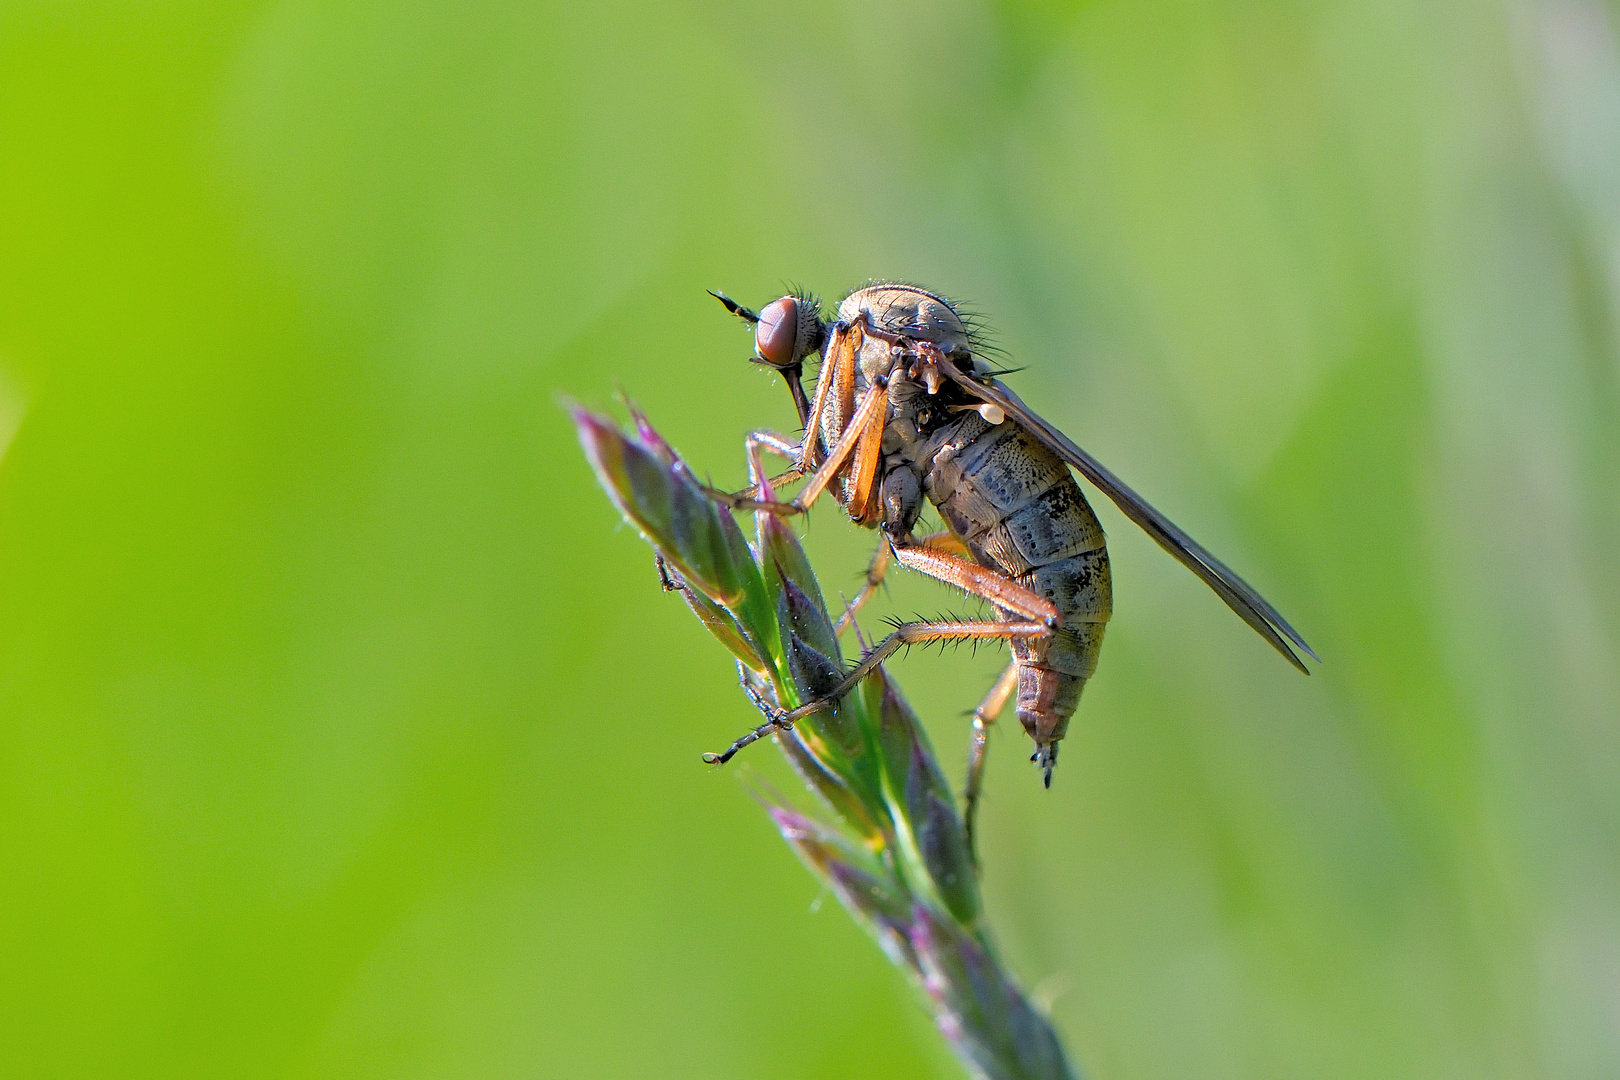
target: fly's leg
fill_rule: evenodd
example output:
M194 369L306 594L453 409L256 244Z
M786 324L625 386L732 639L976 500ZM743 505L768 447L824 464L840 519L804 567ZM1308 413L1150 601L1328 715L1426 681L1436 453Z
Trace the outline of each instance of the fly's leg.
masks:
M706 753L702 755L704 762L712 764L723 764L727 762L746 746L778 730L789 730L792 725L779 719L784 713L766 700L749 677L747 670L739 663L739 681L742 689L758 709L768 718L766 723L752 730L736 740L722 754Z
M879 546L870 562L863 587L834 625L835 634L841 636L854 622L855 616L883 584L890 564L891 554L890 544L886 541ZM967 551L965 544L949 530L942 530L916 539L912 545L942 552L965 555Z
M758 495L764 495L761 489L764 482L765 472L763 464L763 452L767 450L794 463L792 468L783 473L782 477L796 478L803 475L804 470L800 464L802 453L802 446L779 434L766 430L757 430L749 433L745 441L745 450L749 466L751 490Z
M989 600L1004 611L1033 620L1050 629L1060 624L1055 605L1003 575L974 563L923 547L895 547L893 554L902 564ZM1004 707L1017 682L1018 664L1015 659L1004 671L990 692L974 711L974 730L964 791L965 825L971 854L973 850L973 831L987 747L988 729Z
M903 564L989 600L1015 618L1005 621L969 620L916 621L901 624L864 657L827 695L789 710L777 709L756 693L750 694L768 721L737 741L723 754L705 756L712 763L724 763L741 748L775 730L786 730L803 717L830 708L902 646L940 641L982 640L1048 637L1060 621L1057 608L1044 598L994 571L926 547L893 545L893 557Z
M884 423L888 403L887 380L881 377L874 380L851 419L826 459L810 473L806 484L795 499L789 502L755 498L739 498L720 492L711 492L732 509L773 513L785 516L806 512L828 485L846 466L862 437L872 425ZM752 480L756 482L763 476L761 449L766 444L756 441L751 433L747 446Z
M965 542L953 532L948 529L930 533L915 539L910 546L925 548L929 550L965 558L969 556L969 550Z
M678 576L673 572L664 559L661 553L655 552L655 565L659 578L662 591L666 592L679 591L684 587L684 581L678 580Z
M1002 574L959 557L925 546L904 546L897 544L893 546L893 555L901 564L987 600L1004 611L1027 620L1039 622L1051 629L1060 625L1059 611L1051 602Z
M976 814L986 759L989 729L998 718L1017 684L1018 661L1011 661L981 702L973 711L973 728L964 793L964 823L970 855L977 865L975 834Z
M847 604L843 613L834 624L834 634L841 637L843 633L855 624L855 618L859 611L870 599L884 582L891 558L890 545L884 541L876 550L869 564L864 584L853 601Z
M749 467L750 487L734 493L705 485L703 489L707 495L733 509L754 509L761 496L761 479L765 474L763 463L763 452L768 451L794 463L790 468L767 481L763 487L766 491L778 484L791 482L805 475L805 469L801 461L802 446L783 435L768 430L760 429L748 433L745 439L745 452Z
M750 487L734 492L706 485L699 485L705 494L732 509L753 509L757 487ZM768 485L773 489L778 486L791 483L803 477L804 471L801 467L795 466L769 478Z
M1047 637L1053 628L1046 620L997 621L981 620L939 620L901 623L873 649L824 697L807 702L791 710L783 710L772 706L761 697L754 695L755 703L767 717L767 723L739 740L726 755L714 755L705 759L723 763L739 747L753 741L774 729L786 730L808 715L833 707L846 694L902 647L939 641L980 640Z
M806 703L790 711L766 712L776 723L789 725L806 715L830 707L898 649L907 645L949 640L1045 638L1061 623L1058 610L1051 602L1001 574L966 560L921 546L904 546L892 545L893 557L902 564L990 601L1014 618L1008 621L946 620L902 623L860 661L826 697Z

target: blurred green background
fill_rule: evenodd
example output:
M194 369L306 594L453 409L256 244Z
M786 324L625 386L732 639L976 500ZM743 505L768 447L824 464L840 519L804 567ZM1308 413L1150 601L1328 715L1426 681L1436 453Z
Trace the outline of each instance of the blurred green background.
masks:
M720 774L698 762L754 721L724 654L657 585L648 552L593 485L557 396L606 405L621 384L717 483L741 481L743 430L792 422L787 398L704 288L763 304L791 281L833 296L871 276L909 277L971 302L996 328L1020 393L1265 591L1326 658L1305 680L1109 506L1117 616L1050 792L1040 791L1015 728L991 744L985 883L1001 942L1093 1078L1616 1077L1620 1059L1620 18L1602 0L756 4L430 2L42 3L0 5L0 623L0 1070L11 1077L957 1077L912 993L777 840L738 775L790 784L769 747ZM958 652L894 665L953 772L998 655ZM807 527L827 588L852 592L872 541L827 507ZM959 605L925 583L899 581L891 611Z

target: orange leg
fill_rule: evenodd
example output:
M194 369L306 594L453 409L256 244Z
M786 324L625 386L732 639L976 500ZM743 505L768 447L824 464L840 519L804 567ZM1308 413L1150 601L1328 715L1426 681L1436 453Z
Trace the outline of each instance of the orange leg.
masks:
M745 746L776 730L786 730L805 716L831 707L897 650L908 645L939 641L1045 638L1061 623L1058 611L1051 602L993 570L921 545L891 545L893 557L901 564L982 597L1015 618L1005 621L967 620L922 621L902 623L865 656L825 697L807 702L791 710L780 710L755 695L755 703L767 717L767 722L741 738L721 754L706 754L704 760L722 765Z
M858 447L880 440L888 409L887 379L876 379L856 408L853 397L857 359L863 338L860 325L834 327L802 443L798 446L796 462L800 475L809 474L809 481L792 503L763 498L742 499L713 493L733 509L789 515L805 512L832 481L848 468L851 455L857 455L857 462L871 472L875 466L877 446L867 445L863 454L857 454ZM757 484L764 474L760 462L760 445L751 437L748 444L751 480ZM824 461L820 459L823 441L836 429L839 435ZM825 433L820 429L824 419L833 426Z
M707 493L734 510L773 513L786 516L806 512L834 478L844 469L869 428L884 423L888 400L886 385L881 381L870 388L826 460L811 473L805 486L791 503L766 499L738 497L715 489L707 489ZM759 433L752 433L746 443L751 479L756 483L764 474L761 448L767 446L775 451L775 446L754 437Z
M723 753L704 755L704 760L714 764L723 764L744 747L774 731L789 729L799 720L815 712L830 708L897 650L907 645L950 640L977 640L1045 637L1052 631L1046 623L969 620L904 622L864 657L825 697L808 702L792 710L782 710L772 706L754 691L749 695L767 718L767 722L737 740Z
M749 432L745 438L745 450L750 472L750 487L734 493L705 485L703 489L710 497L735 509L745 508L760 496L760 477L764 475L762 454L766 451L794 462L793 466L768 480L767 488L798 479L804 475L805 469L801 462L801 445L782 435L768 430L760 429Z
M786 728L805 716L830 707L898 649L907 645L948 640L980 640L1048 637L1060 622L1058 610L1049 601L992 570L927 547L892 545L892 556L904 565L982 597L1016 618L1007 621L959 620L903 622L864 657L828 695L786 712L755 701L767 715L768 723L737 742L724 753L707 758L723 764L739 749L773 728Z
M869 565L865 582L856 597L848 606L835 625L835 633L841 635L854 624L855 616L884 583L891 559L891 545L885 540L877 549ZM912 545L946 553L965 555L967 551L965 544L949 530L942 530L916 539Z
M1060 619L1057 608L1049 601L998 572L958 557L925 547L895 545L893 555L901 564L988 600L1010 614L1041 623L1050 628L1058 627Z

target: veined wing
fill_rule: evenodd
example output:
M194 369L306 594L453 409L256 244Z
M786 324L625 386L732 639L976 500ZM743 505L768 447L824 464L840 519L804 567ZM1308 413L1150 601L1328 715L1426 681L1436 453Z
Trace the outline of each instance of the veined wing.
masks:
M1290 646L1290 642L1319 663L1320 659L1288 622L1253 588L1091 456L1023 403L1021 399L998 379L983 383L958 370L953 363L941 363L938 368L974 396L998 406L1086 477L1162 547L1208 584L1227 605L1296 667L1308 675L1309 671Z

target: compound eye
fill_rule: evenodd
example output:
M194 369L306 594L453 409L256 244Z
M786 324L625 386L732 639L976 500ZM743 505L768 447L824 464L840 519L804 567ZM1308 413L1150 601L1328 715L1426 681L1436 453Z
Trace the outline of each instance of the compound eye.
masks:
M761 359L778 368L787 367L799 359L796 355L799 336L799 301L794 297L781 297L761 310L756 330L756 350Z

